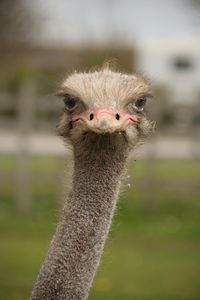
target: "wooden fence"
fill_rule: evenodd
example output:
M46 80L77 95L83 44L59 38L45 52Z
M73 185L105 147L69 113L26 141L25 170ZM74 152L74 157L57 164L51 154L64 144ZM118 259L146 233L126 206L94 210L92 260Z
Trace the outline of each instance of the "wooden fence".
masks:
M31 138L36 131L39 135L43 131L43 136L54 135L55 131L55 126L62 107L62 102L52 95L41 96L38 92L35 82L31 81L26 81L21 87L18 95L4 94L0 94L1 132L13 132L17 137L17 145L15 153L17 157L17 195L16 199L17 203L17 208L20 213L26 214L31 211L31 173L30 164L32 153L30 150L30 142ZM199 138L200 134L199 125L192 121L196 115L196 110L192 106L186 110L185 115L179 115L179 111L177 111L177 121L172 125L170 124L169 129L165 128L161 131L153 138L148 146L145 155L142 156L147 158L147 170L146 185L153 186L155 182L154 173L153 161L158 158L163 158L160 152L165 153L165 157L172 159L181 157L181 152L183 159L200 159L200 145ZM160 112L157 110L157 120L161 117ZM61 151L57 155L65 153ZM179 145L180 152L176 147ZM185 155L183 150L185 146Z

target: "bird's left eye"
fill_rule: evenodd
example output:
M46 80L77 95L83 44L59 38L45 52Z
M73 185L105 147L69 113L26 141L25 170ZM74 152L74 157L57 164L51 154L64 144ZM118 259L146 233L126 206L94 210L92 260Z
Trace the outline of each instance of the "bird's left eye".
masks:
M146 98L140 98L136 100L135 105L135 106L138 111L142 111L143 110L146 103Z
M146 103L146 98L144 97L140 98L137 99L137 100L130 103L129 104L128 106L130 111L136 112L140 112L143 111L144 107Z

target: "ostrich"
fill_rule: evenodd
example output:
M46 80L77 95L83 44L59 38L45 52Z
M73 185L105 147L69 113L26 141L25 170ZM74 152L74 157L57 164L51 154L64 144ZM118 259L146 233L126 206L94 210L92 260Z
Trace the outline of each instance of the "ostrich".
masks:
M58 125L58 133L72 146L74 158L74 171L71 191L66 201L54 236L32 292L30 300L70 300L74 299L78 300L87 299L92 282L95 275L109 230L116 205L120 184L129 155L132 149L152 131L154 125L146 116L144 109L145 103L151 95L149 84L145 79L135 75L122 74L112 70L108 66L99 70L86 73L75 73L71 75L63 82L58 93L64 100L64 109Z

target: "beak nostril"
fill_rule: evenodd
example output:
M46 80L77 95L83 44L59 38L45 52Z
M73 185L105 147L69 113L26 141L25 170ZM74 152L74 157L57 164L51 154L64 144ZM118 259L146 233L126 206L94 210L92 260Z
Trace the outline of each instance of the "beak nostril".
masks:
M91 119L89 120L93 120L94 116L94 114L90 114L89 118Z
M117 113L115 116L115 117L118 121L120 119L120 115Z

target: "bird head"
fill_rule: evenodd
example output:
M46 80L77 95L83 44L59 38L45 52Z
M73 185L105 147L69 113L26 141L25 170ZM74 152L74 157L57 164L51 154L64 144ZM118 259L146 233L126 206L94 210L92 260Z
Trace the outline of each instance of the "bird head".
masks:
M134 75L130 75L118 73L107 68L99 71L84 73L74 73L65 80L58 91L58 95L64 98L64 109L58 127L59 134L70 140L72 144L86 135L91 134L97 138L103 135L122 135L129 145L135 146L140 139L151 133L153 127L152 123L147 117L145 111L146 102L152 97L151 95L149 83L141 77Z

